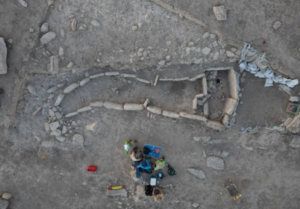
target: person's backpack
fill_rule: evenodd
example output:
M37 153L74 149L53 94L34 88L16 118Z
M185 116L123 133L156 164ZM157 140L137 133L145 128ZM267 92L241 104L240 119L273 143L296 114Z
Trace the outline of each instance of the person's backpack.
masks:
M143 153L146 155L150 153L150 149L148 147L144 147L143 149Z
M148 196L152 196L153 191L153 187L150 185L146 185L145 188L145 195Z
M168 163L167 165L168 171L167 171L170 176L174 176L176 173L176 172Z

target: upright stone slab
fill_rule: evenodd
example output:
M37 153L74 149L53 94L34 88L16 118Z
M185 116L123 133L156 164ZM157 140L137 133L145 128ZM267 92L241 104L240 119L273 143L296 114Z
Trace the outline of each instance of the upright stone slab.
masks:
M238 82L238 77L236 73L233 69L230 69L228 73L229 89L231 99L232 98L236 100L238 100L239 96L238 98L238 91L239 87Z
M7 61L6 63L7 57L7 48L4 40L1 36L0 38L0 74L6 74L7 72Z

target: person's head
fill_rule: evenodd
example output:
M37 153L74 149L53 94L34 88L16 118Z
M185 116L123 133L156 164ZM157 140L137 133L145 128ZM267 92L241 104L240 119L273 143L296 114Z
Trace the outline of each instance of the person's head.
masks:
M143 160L141 163L143 167L146 167L148 165L146 160Z
M135 154L135 158L139 159L140 157L141 159L141 152L136 152Z

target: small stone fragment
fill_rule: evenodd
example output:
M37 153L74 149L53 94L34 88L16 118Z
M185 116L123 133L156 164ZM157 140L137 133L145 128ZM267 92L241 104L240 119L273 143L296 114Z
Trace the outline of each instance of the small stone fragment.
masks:
M202 53L205 55L208 55L210 53L211 49L207 47L206 47L202 49Z
M8 200L12 198L12 195L9 193L3 193L2 198Z
M49 32L45 34L40 38L40 42L45 45L46 44L47 44L52 41L52 40L56 38L56 34L53 32Z
M24 7L27 7L28 5L28 3L24 0L18 0L20 4Z
M57 74L59 71L59 60L58 56L51 56L50 59L50 67L49 71L53 74Z
M216 19L220 21L221 20L226 20L227 18L226 10L224 6L223 5L221 6L215 6L213 7L213 11L215 15Z
M136 31L138 27L136 26L132 26L132 30L135 31Z
M99 22L95 21L97 20L92 20L91 22L91 26L92 25L96 27L99 27L100 26Z
M60 125L58 121L51 123L49 125L51 131L55 131Z
M67 118L72 117L78 114L77 110L76 112L69 113L64 116Z
M59 94L59 95L56 100L54 104L54 106L56 106L61 105L59 104L63 101L64 97L64 94Z
M69 62L67 66L67 68L69 68L73 67L73 62Z
M48 92L49 94L54 92L58 89L57 86L53 86L53 87L47 90L47 94Z
M73 141L73 143L74 145L82 147L84 143L84 139L81 135L77 134L75 134L72 139Z
M74 83L72 84L71 84L67 87L64 89L64 93L66 94L69 93L78 87L79 87L79 84L78 83Z
M49 31L49 24L47 23L43 23L41 26L40 31L43 33L45 33Z
M87 111L92 110L92 107L88 106L84 107L83 107L77 110L78 113L82 112L86 112Z
M282 25L280 21L276 21L273 25L273 28L276 30L282 26L280 25Z
M83 86L90 81L90 78L86 78L80 81L80 86Z
M208 38L210 35L209 31L208 33L207 31L205 34L204 32L203 39L204 39Z
M37 96L37 93L34 87L30 84L27 86L27 88L30 93L31 94L35 96Z
M223 159L219 157L215 156L210 156L206 158L206 162L207 166L208 167L218 170L224 170L225 168L225 164Z
M61 58L64 54L64 49L61 47L59 47L59 52L58 54Z
M171 56L169 55L168 55L164 58L168 61L172 60L171 59Z
M77 29L77 19L74 17L73 17L70 22L71 29L72 31L76 31Z
M228 50L226 52L227 57L231 57L229 58L235 57L234 53Z
M31 27L29 30L30 33L32 33L36 30L35 29Z
M7 209L9 205L9 201L4 199L0 199L0 209Z
M146 109L149 104L150 102L150 99L147 98L143 104L143 105Z
M199 207L200 204L198 203L194 203L191 205L195 208Z

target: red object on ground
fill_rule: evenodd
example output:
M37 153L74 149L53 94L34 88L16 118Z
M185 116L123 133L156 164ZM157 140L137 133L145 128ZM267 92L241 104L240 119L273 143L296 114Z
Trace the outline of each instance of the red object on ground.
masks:
M267 41L263 41L263 44L267 43L265 42Z
M97 170L97 166L92 165L88 167L87 170L89 172L96 172Z

